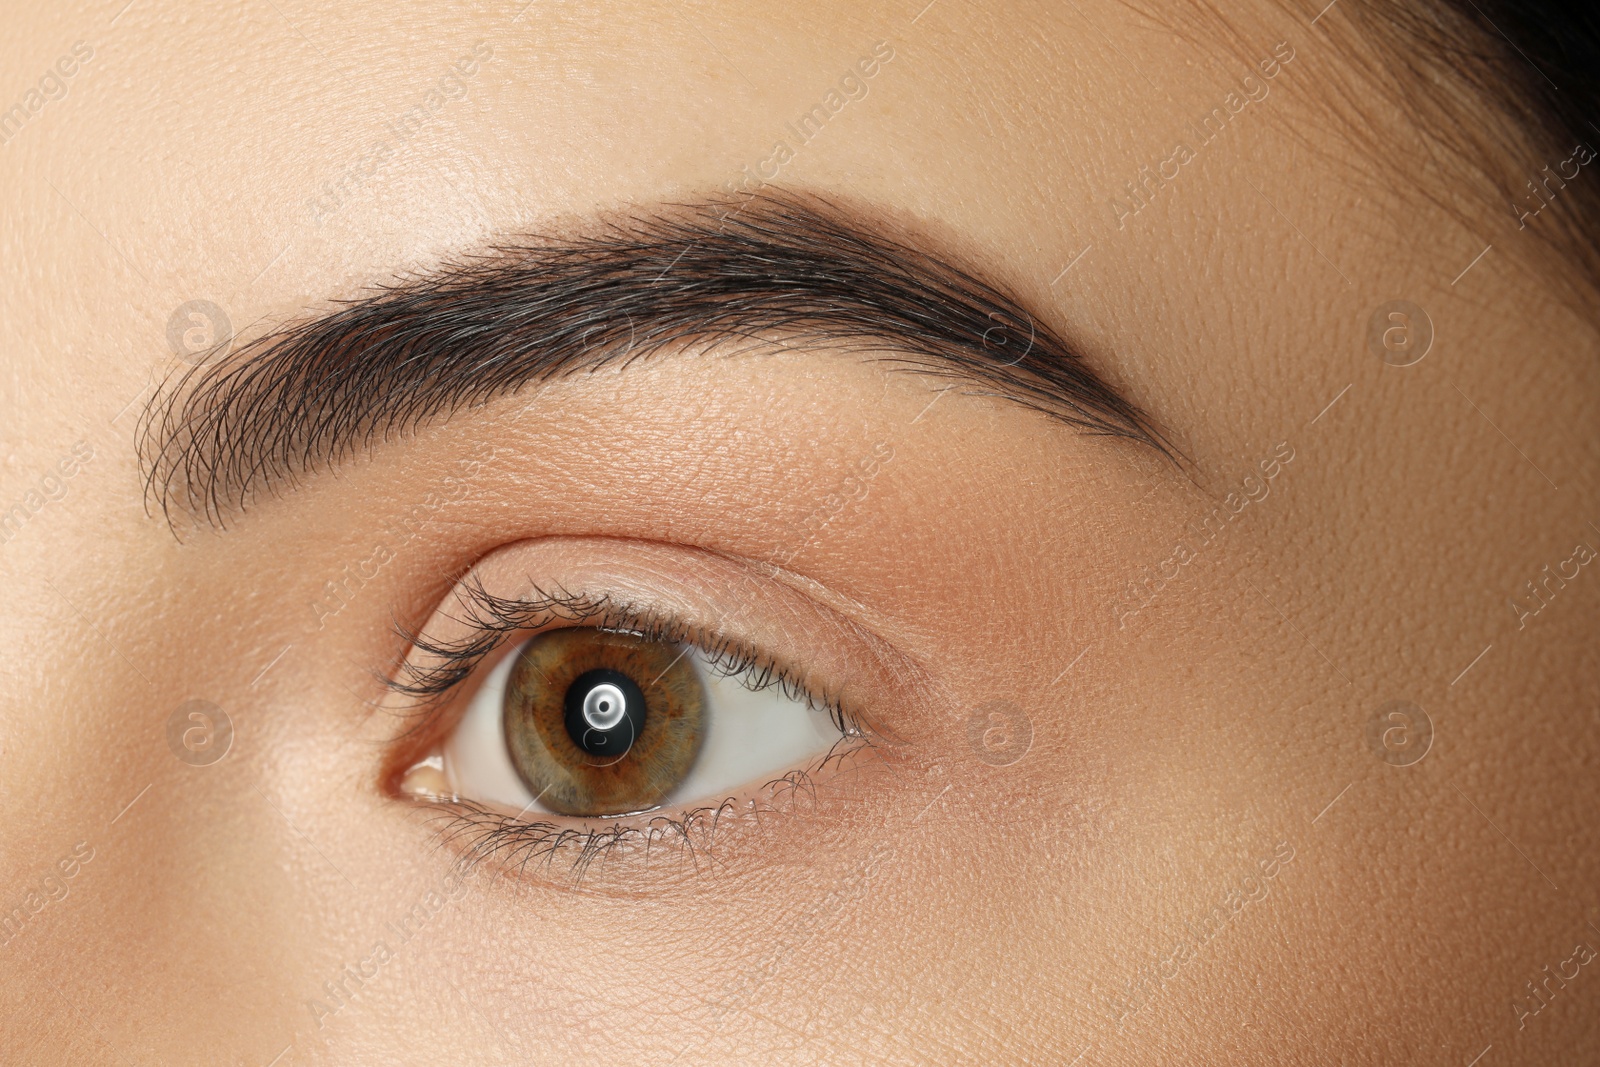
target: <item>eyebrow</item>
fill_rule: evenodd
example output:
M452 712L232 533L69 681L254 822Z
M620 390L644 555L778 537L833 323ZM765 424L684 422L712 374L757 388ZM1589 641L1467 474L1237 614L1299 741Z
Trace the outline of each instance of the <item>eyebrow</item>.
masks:
M873 353L871 358L1013 400L1087 433L1134 440L1176 458L1164 436L1142 409L1093 370L1079 352L1011 295L896 227L813 195L768 191L740 201L713 199L598 219L568 237L530 236L336 303L329 312L270 332L185 372L161 391L145 413L140 438L148 495L171 520L176 509L223 527L257 498L283 491L387 440L536 383L688 346L707 351L743 345Z

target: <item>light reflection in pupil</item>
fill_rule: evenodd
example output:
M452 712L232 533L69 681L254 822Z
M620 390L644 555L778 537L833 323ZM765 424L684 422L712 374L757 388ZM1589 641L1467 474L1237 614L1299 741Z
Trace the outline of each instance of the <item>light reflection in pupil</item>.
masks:
M624 718L626 707L626 697L615 685L601 684L592 689L584 700L584 717L590 726L597 730L607 731L612 729Z
M643 731L648 710L642 691L629 675L615 670L602 668L586 672L573 681L566 693L566 723L569 736L582 752L610 761L627 755Z
M504 691L502 717L507 749L517 773L539 805L562 815L591 816L638 812L661 803L689 774L706 735L707 695L695 663L679 643L644 639L639 635L581 627L552 630L529 641L515 661Z

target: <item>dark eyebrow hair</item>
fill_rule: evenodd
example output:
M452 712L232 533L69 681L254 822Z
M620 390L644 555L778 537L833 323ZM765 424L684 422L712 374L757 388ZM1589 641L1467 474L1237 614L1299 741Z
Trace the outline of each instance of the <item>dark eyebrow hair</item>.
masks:
M712 199L602 220L572 237L529 237L338 304L330 312L264 335L169 382L145 412L139 439L147 474L147 496L172 520L175 508L221 526L251 502L399 434L538 382L691 344L706 350L739 343L868 352L898 367L977 385L1087 432L1139 441L1174 459L1174 450L1143 411L1094 372L1069 344L997 286L891 232L893 228L814 196L768 192L740 201Z

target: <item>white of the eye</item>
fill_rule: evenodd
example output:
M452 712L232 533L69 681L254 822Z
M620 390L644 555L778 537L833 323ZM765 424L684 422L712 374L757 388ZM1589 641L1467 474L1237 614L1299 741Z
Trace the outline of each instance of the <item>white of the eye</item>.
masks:
M687 657L699 673L707 692L707 721L702 751L682 783L665 802L666 807L718 802L745 786L758 786L827 752L842 736L829 715L783 694L778 686L755 692L741 683L742 675L726 676L715 670L702 654L692 649ZM504 807L520 813L544 810L514 768L504 739L501 711L506 684L517 657L513 652L494 667L472 700L461 721L442 746L443 770L452 793L464 799ZM619 691L614 705L619 719L622 696ZM597 687L590 699L606 687Z
M740 676L726 676L712 669L701 656L695 659L707 692L709 714L702 750L686 778L667 800L668 806L721 801L740 786L765 784L768 779L795 768L828 751L842 736L829 715L783 693L777 685L755 692L740 682Z
M502 725L501 707L507 682L518 655L513 652L494 667L473 699L462 719L442 746L443 770L452 793L464 799L510 807L517 811L524 811L536 799L516 771L508 753Z

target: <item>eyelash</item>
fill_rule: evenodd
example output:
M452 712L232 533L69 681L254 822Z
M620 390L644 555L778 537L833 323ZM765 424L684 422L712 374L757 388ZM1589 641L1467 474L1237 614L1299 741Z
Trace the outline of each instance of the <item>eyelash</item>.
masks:
M816 693L801 675L745 642L609 597L534 590L528 598L510 599L491 594L478 580L463 585L460 596L472 634L456 641L434 640L419 632L397 631L422 658L410 657L386 684L391 691L411 702L407 712L417 720L401 737L442 733L444 706L484 660L519 633L544 629L557 622L632 633L648 640L688 644L700 652L712 670L729 677L754 672L740 682L755 692L777 687L782 694L827 714L843 738L811 769L794 771L765 784L775 803L783 796L816 795L811 775L862 748L874 748L871 733L834 693ZM611 826L578 828L545 821L525 821L465 800L429 800L441 840L461 849L468 867L492 858L520 871L542 858L548 867L560 852L575 852L572 871L581 879L594 861L623 846L642 846L647 859L659 841L697 857L696 834L709 841L736 798L729 798L717 804L650 816L644 824L621 817ZM761 814L777 813L780 808L768 807Z

